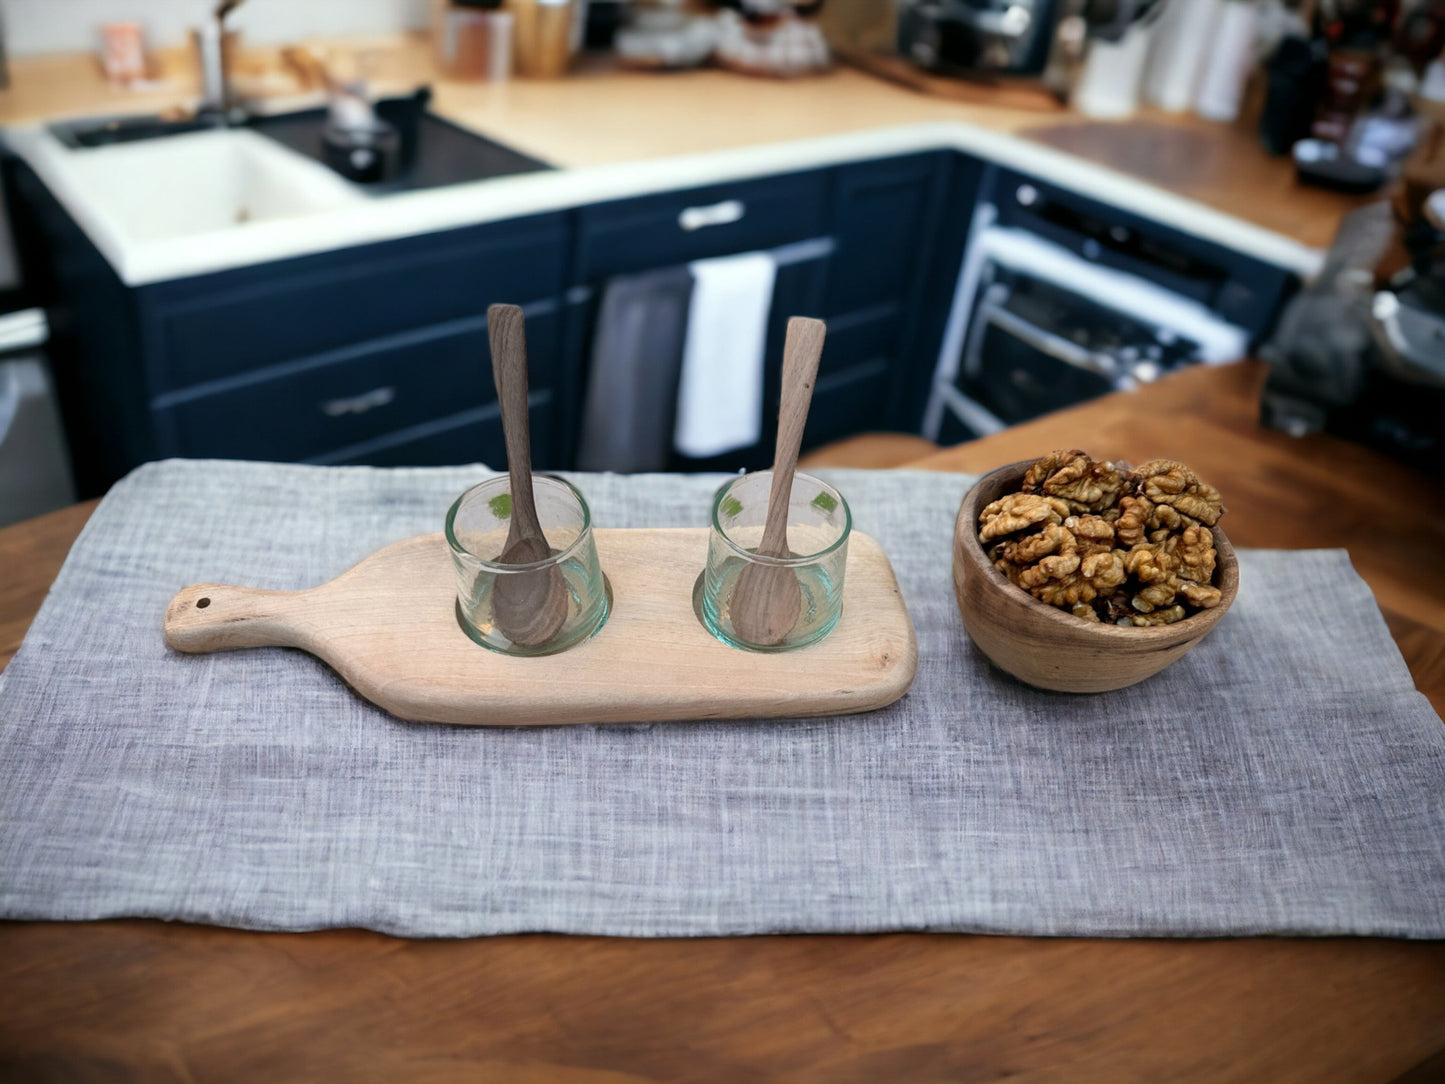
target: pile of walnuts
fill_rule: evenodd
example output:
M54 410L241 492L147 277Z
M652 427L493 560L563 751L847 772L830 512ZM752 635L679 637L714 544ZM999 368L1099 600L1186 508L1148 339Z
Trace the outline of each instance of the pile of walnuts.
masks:
M1168 625L1221 602L1221 591L1211 584L1217 558L1211 528L1224 512L1218 490L1200 481L1187 465L1161 458L1129 470L1093 460L1081 450L1057 450L1036 461L1024 475L1021 491L990 503L980 514L980 540L993 564L1012 582L1045 603L1066 609L1081 619L1136 626Z

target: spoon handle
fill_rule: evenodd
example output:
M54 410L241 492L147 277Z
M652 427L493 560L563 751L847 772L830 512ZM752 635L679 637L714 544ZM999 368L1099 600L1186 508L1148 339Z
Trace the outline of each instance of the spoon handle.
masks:
M784 353L780 408L771 488L764 535L758 551L779 556L787 554L788 503L826 332L824 321L805 317L792 317L787 326Z
M526 344L522 309L516 305L494 304L488 308L487 323L494 377L501 412L508 463L514 525L526 533L541 534L532 487Z

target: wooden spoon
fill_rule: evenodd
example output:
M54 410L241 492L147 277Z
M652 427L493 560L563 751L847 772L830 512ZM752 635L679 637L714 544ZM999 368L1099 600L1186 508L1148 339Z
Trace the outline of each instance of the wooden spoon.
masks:
M787 529L791 488L826 331L823 321L795 316L789 321L785 343L780 410L771 487L763 537L755 552L762 557L788 558ZM791 567L752 563L745 568L735 583L729 604L733 629L743 641L762 646L779 644L796 625L803 602L797 576Z
M535 502L530 456L527 366L523 314L518 306L497 304L488 308L488 331L508 459L512 514L507 537L498 564L529 564L546 560L553 554L539 523ZM567 617L567 588L560 567L552 565L543 569L496 575L492 599L494 618L499 629L515 644L525 647L540 647L556 635Z

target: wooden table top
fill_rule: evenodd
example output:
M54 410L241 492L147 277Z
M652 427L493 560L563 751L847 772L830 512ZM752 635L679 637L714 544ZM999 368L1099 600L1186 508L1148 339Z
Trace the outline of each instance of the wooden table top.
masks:
M1097 940L921 935L654 940L543 936L412 942L356 930L274 934L134 920L81 923L0 923L0 1079L252 1080L326 1076L337 1079L558 1081L593 1084L653 1081L1211 1080L1423 1082L1445 1080L1445 943L1362 939ZM1417 682L1440 711L1445 705L1445 490L1422 475L1362 449L1323 437L1294 441L1255 424L1262 368L1248 364L1184 373L1136 393L1108 398L932 456L918 464L929 469L980 471L1064 445L1137 461L1165 453L1183 459L1225 492L1230 538L1243 546L1345 546L1377 597ZM92 504L0 531L0 663L8 661Z

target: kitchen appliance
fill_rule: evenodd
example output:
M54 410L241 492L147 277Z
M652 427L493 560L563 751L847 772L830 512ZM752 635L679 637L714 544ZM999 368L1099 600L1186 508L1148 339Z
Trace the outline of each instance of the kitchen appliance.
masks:
M897 52L924 68L946 74L980 77L1002 76L1038 78L1050 68L1057 44L1075 49L1084 37L1111 44L1122 43L1133 27L1158 13L1165 0L899 0L897 24Z
M1363 444L1428 470L1445 466L1445 275L1445 218L1432 221L1428 214L1405 235L1411 263L1381 286L1375 270L1392 260L1398 226L1389 204L1383 202L1356 210L1344 220L1319 279L1290 304L1265 352L1271 368L1262 395L1262 420L1269 426L1297 436L1322 431Z
M982 200L975 214L922 426L922 435L946 445L978 437L1081 401L1150 382L1186 364L1230 362L1246 355L1251 334L1226 316L1230 294L1242 289L1225 268L1171 242L1167 234L1128 223L1123 217L1104 219L1094 207L1014 175L999 183L997 200Z
M898 52L924 68L944 73L1037 76L1047 67L1060 0L903 0L898 13Z

